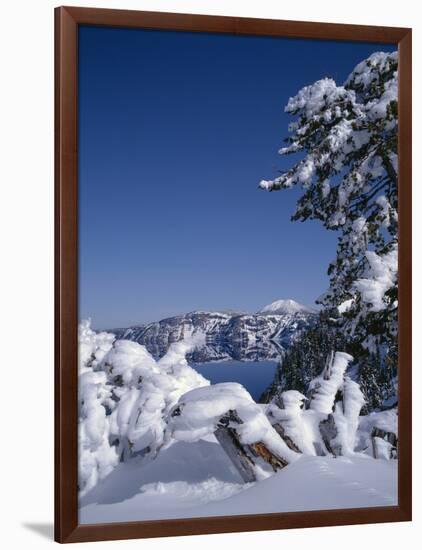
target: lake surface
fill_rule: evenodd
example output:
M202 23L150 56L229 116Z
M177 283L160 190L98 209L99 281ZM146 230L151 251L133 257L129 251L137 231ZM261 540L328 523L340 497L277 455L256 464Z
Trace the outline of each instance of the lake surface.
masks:
M256 402L273 380L277 364L275 361L242 361L230 360L228 361L197 363L190 365L213 384L224 382L237 382L243 385L250 393L253 398Z

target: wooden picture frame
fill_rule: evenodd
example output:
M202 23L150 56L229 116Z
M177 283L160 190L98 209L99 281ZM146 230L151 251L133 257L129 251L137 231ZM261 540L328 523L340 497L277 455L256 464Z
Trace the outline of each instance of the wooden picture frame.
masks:
M216 533L404 521L411 520L411 484L411 197L411 29L271 20L71 7L60 7L55 10L55 540L62 543L116 539ZM85 525L78 525L77 407L78 240L78 154L77 127L78 27L82 25L87 25L219 33L247 35L394 43L398 45L399 55L399 235L399 434L399 489L398 506L222 517L215 517Z

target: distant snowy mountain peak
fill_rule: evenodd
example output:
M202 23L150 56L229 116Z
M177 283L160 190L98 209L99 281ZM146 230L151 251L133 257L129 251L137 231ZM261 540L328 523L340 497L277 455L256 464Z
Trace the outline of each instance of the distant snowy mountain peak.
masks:
M260 310L259 313L264 314L289 315L297 313L315 313L315 310L305 306L291 299L282 299L273 302Z

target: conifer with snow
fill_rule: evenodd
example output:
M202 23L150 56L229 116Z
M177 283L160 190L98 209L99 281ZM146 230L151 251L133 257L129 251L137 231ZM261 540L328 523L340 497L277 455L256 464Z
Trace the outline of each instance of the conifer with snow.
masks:
M286 139L287 145L280 150L281 155L299 154L299 160L289 169L271 181L262 180L259 187L271 191L299 186L304 190L292 220L318 219L326 229L339 232L336 259L329 265L330 287L320 301L326 307L339 307L343 315L342 329L359 349L354 354L364 373L377 356L385 381L382 395L372 395L377 389L366 380L369 397L378 404L385 398L393 395L397 361L397 211L398 193L397 162L397 109L398 61L397 52L387 53L377 52L358 64L343 85L338 85L333 79L325 78L305 87L289 100L285 110L297 118L289 125L290 136Z

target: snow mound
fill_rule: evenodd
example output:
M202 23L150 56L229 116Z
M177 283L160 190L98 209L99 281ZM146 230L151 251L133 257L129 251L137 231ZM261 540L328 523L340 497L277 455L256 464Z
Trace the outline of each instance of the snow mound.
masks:
M335 460L327 457L303 457L266 480L254 484L244 485L234 475L231 479L226 473L230 465L219 445L202 441L194 444L176 444L162 452L155 461L140 468L128 463L123 463L82 502L79 519L81 524L200 517L289 512L397 505L397 461L372 460L367 456L339 457ZM183 483L170 474L183 467L187 475ZM193 453L195 460L191 459Z
M278 314L283 315L287 314L304 313L316 313L313 309L307 307L291 299L282 299L273 302L260 310L259 313L266 314Z

